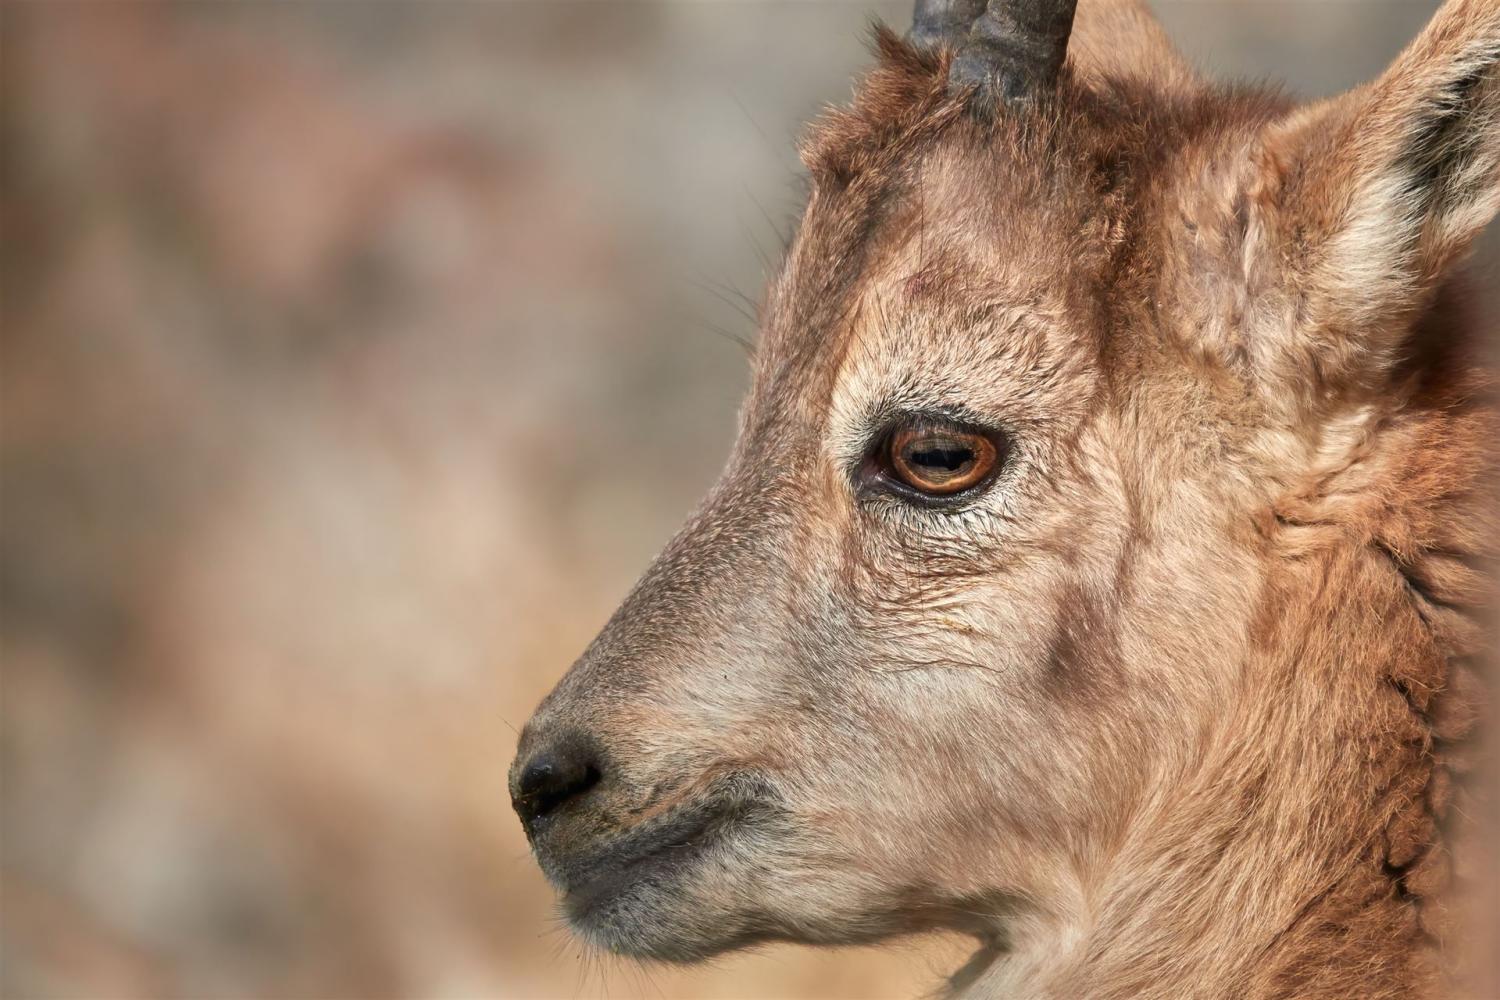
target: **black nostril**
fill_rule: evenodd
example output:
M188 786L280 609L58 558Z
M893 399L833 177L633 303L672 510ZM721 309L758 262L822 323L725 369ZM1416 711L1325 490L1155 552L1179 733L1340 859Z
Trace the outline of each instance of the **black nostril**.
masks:
M523 822L529 824L551 813L565 802L583 795L596 785L602 777L600 759L587 742L577 739L566 739L552 745L541 748L522 768L512 797L513 805Z

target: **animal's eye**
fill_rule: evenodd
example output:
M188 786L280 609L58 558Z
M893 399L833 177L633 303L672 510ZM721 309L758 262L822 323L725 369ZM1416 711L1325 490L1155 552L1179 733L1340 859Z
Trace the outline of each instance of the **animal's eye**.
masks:
M887 476L895 482L925 495L936 497L948 497L973 488L987 480L999 463L999 448L991 436L976 430L954 425L924 423L895 429L889 436L885 445L882 465Z

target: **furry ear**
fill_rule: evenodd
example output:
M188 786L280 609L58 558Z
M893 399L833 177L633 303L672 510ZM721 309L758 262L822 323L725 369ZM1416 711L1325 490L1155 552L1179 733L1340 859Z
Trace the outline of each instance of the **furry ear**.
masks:
M1266 128L1229 185L1236 193L1224 216L1236 237L1235 270L1243 268L1242 323L1234 347L1258 380L1266 379L1307 399L1380 383L1400 356L1415 313L1500 208L1500 1L1450 0L1377 82L1305 109Z
M1068 55L1074 73L1083 80L1144 79L1162 82L1169 87L1187 88L1200 83L1195 71L1174 47L1163 29L1143 0L1078 0Z

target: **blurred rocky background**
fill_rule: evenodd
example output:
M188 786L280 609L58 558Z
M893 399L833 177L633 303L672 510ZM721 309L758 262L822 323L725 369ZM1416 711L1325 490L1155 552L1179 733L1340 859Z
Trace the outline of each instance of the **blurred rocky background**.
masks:
M773 948L694 970L643 968L583 953L561 930L503 791L516 730L714 477L729 444L754 324L746 318L796 213L802 188L791 142L804 119L847 94L872 14L905 28L906 6L886 3L54 2L0 5L0 230L3 240L0 557L3 688L0 737L0 992L7 997L914 997L934 987L963 945L929 940L880 951ZM1329 93L1375 73L1428 17L1431 1L1171 2L1159 10L1187 53L1225 75L1284 77L1303 94Z

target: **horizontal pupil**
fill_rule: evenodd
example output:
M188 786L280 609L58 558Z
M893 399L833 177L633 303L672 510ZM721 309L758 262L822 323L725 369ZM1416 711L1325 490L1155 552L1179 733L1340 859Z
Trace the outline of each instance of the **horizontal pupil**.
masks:
M973 461L974 456L971 448L951 448L931 447L912 452L911 461L913 465L925 467L938 467L950 473L955 472Z

